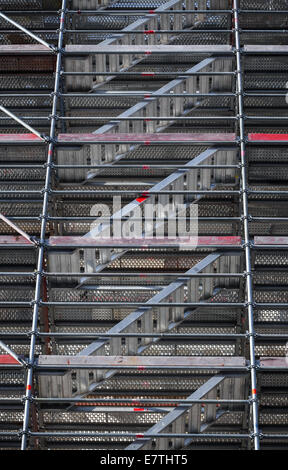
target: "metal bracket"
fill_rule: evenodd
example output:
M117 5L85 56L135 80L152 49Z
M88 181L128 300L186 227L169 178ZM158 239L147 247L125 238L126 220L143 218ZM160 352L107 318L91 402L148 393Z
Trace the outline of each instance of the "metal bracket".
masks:
M65 49L63 48L59 48L55 47L53 52L57 54L59 53L61 54L65 54Z
M253 277L254 274L250 271L251 272L244 271L242 275L244 278L247 278L248 276Z
M264 436L263 433L259 432L255 433L252 433L250 434L250 438L253 439L256 437L258 437L260 440L263 439Z
M58 91L54 91L50 93L51 98L52 97L56 96L57 97L61 95L62 94Z
M33 276L34 277L36 278L39 274L41 277L44 277L44 275L42 271L34 271Z
M250 405L254 403L259 403L259 402L258 398L253 398L250 396L248 400Z
M253 219L254 218L250 215L248 215L244 216L246 215L241 215L240 219L242 220L240 221L248 220L250 223Z
M46 193L51 194L52 191L51 188L43 188L40 192L42 193L40 194L45 194Z
M246 332L245 336L247 339L251 337L255 338L259 336L259 334L255 333L251 333L247 331Z
M47 143L50 144L48 143L52 143L55 141L48 136L44 134L41 134L41 138Z
M249 140L247 136L246 136L242 138L240 137L239 136L236 140L236 142L240 144L243 143L245 144L249 142Z
M246 194L248 195L251 191L249 190L251 189L246 188L244 189L240 189L239 191L241 196L241 194Z
M59 120L59 115L55 114L50 114L48 117L49 120L55 119L56 121Z
M45 169L46 168L53 168L51 169L55 168L55 167L54 163L50 162L52 163L47 163L47 162L43 164L43 168Z
M244 249L248 247L249 248L253 248L253 244L250 240L249 242L245 242L242 244L242 248Z
M245 308L246 308L250 306L252 306L254 309L256 307L256 303L254 302L247 302L244 304Z
M30 431L28 430L22 430L22 429L17 432L19 433L17 433L19 438L21 439L23 435L28 436L30 435Z
M24 402L29 401L30 403L34 402L34 398L33 396L27 397L28 396L23 396L21 399L22 403L26 403Z
M248 167L248 163L246 162L244 163L240 162L239 161L238 166L239 169L243 168L247 168Z
M34 300L30 301L31 308L32 307L35 305L40 306L42 302L41 300Z
M255 364L255 365L250 364L248 365L247 365L246 369L250 371L254 369L254 370L258 370L260 368L259 365Z

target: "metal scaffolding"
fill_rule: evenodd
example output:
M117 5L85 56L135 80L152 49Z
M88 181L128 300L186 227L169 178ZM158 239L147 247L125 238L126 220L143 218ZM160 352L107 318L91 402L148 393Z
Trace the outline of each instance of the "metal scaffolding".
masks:
M133 0L2 0L0 16L0 293L0 449L96 449L107 450L284 449L288 443L287 354L288 326L287 268L288 264L288 168L287 31L288 12L285 0ZM194 235L186 237L188 226Z

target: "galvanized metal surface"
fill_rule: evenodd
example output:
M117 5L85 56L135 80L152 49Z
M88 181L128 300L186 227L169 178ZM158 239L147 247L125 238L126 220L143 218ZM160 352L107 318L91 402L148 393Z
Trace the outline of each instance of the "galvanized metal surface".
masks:
M0 355L0 448L38 449L196 449L277 449L287 445L287 401L283 392L287 386L286 342L288 337L287 250L288 217L287 208L287 58L285 1L270 1L268 11L261 1L229 1L143 0L136 10L133 2L67 2L67 11L59 11L62 2L53 0L49 11L29 1L16 0L5 3L0 24L0 88L2 112L0 118L0 262L0 335L5 353ZM181 245L165 239L170 214L153 216L153 227L163 228L163 236L148 243L140 239L103 242L100 236L120 214L126 222L136 208L140 219L148 202L183 203L186 211L198 206L198 246ZM101 229L95 204L106 204L110 212ZM53 368L68 362L69 369L56 376ZM113 209L114 195L122 196L121 206ZM221 363L221 376L213 367ZM49 360L55 362L47 375ZM24 135L23 125L32 132Z

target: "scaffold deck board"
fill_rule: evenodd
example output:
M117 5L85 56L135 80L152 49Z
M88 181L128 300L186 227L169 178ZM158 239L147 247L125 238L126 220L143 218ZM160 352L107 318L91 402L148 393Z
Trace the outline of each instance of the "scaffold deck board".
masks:
M61 143L91 143L99 143L103 142L112 143L142 143L146 145L161 143L178 143L203 142L219 143L223 142L233 143L235 140L235 134L231 133L169 133L149 134L151 133L143 134L126 134L122 133L112 134L107 133L99 134L60 134L58 136L58 142Z
M218 54L224 54L231 53L232 47L228 45L178 45L129 45L122 45L114 44L112 45L70 45L66 46L65 51L66 54L85 54L89 53L102 54L164 54L196 54L200 53L211 54L215 53Z
M132 356L66 356L40 355L38 361L38 366L60 366L70 365L68 366L109 367L118 366L119 368L127 366L136 367L140 367L142 371L146 367L171 367L191 367L220 368L227 368L231 367L236 368L244 368L246 365L246 361L244 357L204 357L200 356L194 357L175 357L171 356L167 357L149 356L150 357Z
M174 238L161 238L151 237L124 239L126 238L117 239L101 237L97 238L89 237L57 236L53 236L49 238L49 246L54 247L52 246L64 248L69 246L78 247L99 247L103 246L108 247L127 247L131 246L131 248L139 246L145 248L163 246L179 247L183 249L194 246L216 246L237 247L241 245L241 237L237 236L217 236L187 237L172 239Z
M64 54L71 55L94 54L146 54L144 53L158 54L225 54L233 53L233 47L229 45L219 45L215 44L211 45L128 45L93 45L95 44L88 45L74 44L65 46ZM0 46L0 55L35 55L51 54L52 52L49 48L41 45L27 44L4 44ZM250 54L287 54L288 46L284 45L244 45L243 52Z

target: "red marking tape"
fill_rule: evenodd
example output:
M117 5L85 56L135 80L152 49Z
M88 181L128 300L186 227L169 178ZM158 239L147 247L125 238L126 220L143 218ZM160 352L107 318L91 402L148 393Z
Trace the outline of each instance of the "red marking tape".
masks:
M148 14L149 13L150 14L154 14L155 12L155 10L149 10Z
M145 95L144 97L145 99L150 98L151 98L151 95Z
M146 192L145 192L141 194L142 195L135 200L138 202L142 202L148 198L149 196L150 195Z
M150 145L152 143L150 141L146 141L145 140L144 145Z
M145 366L138 366L137 369L140 370L145 370Z
M137 411L143 411L146 409L142 408L135 408L132 410Z
M142 438L145 436L142 434L138 434L137 433L136 438Z
M26 390L31 390L32 389L31 385L27 385Z
M148 198L146 197L138 197L140 198L136 198L136 201L140 203L146 200Z
M144 76L155 76L155 73L153 72L142 72L141 75Z
M5 355L0 355L0 364L18 364L19 366L19 362L16 359L9 355L3 354Z
M150 169L150 166L148 165L143 165L142 168L146 170Z
M252 394L255 395L257 394L257 390L256 389L252 389Z
M153 30L148 30L143 32L146 34L155 34L155 31Z
M248 135L248 140L251 141L284 141L288 140L288 134L277 134L257 133L251 133L249 134Z
M151 55L153 53L151 51L147 51L143 54L147 55Z

